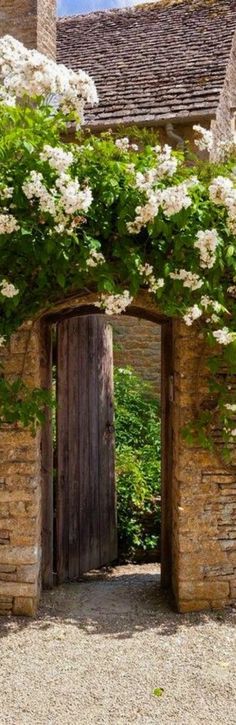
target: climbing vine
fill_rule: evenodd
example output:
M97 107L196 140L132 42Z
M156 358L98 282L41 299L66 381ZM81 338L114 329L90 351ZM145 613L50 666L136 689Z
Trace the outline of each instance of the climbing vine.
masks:
M186 436L197 435L203 445L210 445L212 419L218 417L226 444L230 447L236 436L236 403L231 386L220 381L219 366L229 375L236 372L236 165L232 154L220 165L199 161L165 146L161 148L152 134L133 131L130 137L116 137L110 132L96 136L81 133L79 123L85 102L97 102L96 89L86 74L78 75L49 61L35 51L29 51L12 38L4 38L0 43L0 79L2 83L0 110L1 137L0 142L0 342L3 348L12 334L23 322L47 311L66 294L85 288L99 293L98 305L108 314L116 314L125 310L141 288L146 288L160 311L169 316L182 318L186 326L197 325L210 348L211 390L216 399L214 411L204 411L188 430ZM29 391L20 379L14 382L18 392L2 376L0 388L0 413L2 421L19 420L25 424L40 420L46 391ZM197 141L201 148L212 143L211 134L196 126ZM77 128L74 144L66 141L72 121Z

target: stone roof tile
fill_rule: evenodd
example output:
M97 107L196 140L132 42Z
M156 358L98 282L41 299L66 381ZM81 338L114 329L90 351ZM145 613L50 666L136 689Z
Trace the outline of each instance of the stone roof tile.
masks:
M82 68L91 74L97 85L100 102L96 109L87 109L86 122L91 126L104 126L116 123L143 123L148 120L160 122L172 117L184 117L202 115L214 115L219 99L230 54L233 34L236 29L236 0L161 0L160 2L131 8L99 12L59 19L57 26L58 60L75 70Z

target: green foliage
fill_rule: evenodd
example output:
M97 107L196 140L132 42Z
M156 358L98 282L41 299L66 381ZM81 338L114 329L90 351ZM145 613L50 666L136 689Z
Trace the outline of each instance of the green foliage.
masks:
M157 504L156 497L160 492L161 457L160 430L160 407L151 386L129 368L115 368L114 374L115 388L116 463L118 528L120 553L131 556L135 553L136 549L150 550L156 547L159 539L160 525L160 508ZM145 529L145 522L150 514L151 528Z
M35 389L31 391L29 387L24 384L22 380L18 378L14 381L10 383L4 377L0 377L0 422L8 424L18 423L22 426L29 426L32 432L35 433L37 425L44 423L44 416L45 406L53 407L53 402L52 397L49 391L41 389Z
M137 235L128 229L127 224L134 221L137 207L143 207L147 200L145 192L135 184L136 173L156 168L157 158L152 134L136 132L139 149L134 151L132 144L126 149L118 148L112 133L105 133L100 136L78 135L76 144L63 142L67 131L65 118L42 103L39 107L12 107L0 105L0 214L13 214L19 226L13 233L0 233L1 268L0 283L5 279L20 291L13 297L4 297L0 289L0 339L9 340L12 333L26 320L50 310L56 302L83 289L100 293L117 294L127 289L133 298L142 287L148 287L148 279L140 273L140 265L151 265L154 279L162 278L163 285L150 293L160 312L168 316L182 318L194 305L201 306L201 297L206 296L217 304L217 314L213 315L214 308L205 311L198 323L215 357L216 341L212 332L227 327L231 342L222 346L222 353L211 373L211 386L214 379L217 389L217 401L213 411L207 411L207 444L204 432L198 437L202 445L212 445L214 425L223 427L226 447L231 446L235 434L235 421L227 405L234 404L233 392L226 388L219 375L220 365L230 373L235 372L236 309L235 292L228 294L228 288L236 288L236 237L228 219L226 206L213 203L209 195L209 184L219 174L235 181L235 159L230 159L224 164L192 164L186 163L182 153L174 153L180 163L172 177L164 176L158 181L158 189L162 191L186 181L197 172L198 183L190 189L191 203L188 207L168 216L161 205L152 221L144 223ZM53 215L41 209L37 198L28 199L23 192L22 186L32 170L41 174L48 193L56 185L57 173L40 155L47 144L73 153L74 159L70 171L73 180L78 179L82 189L88 184L92 192L93 201L86 212L74 214L72 228L60 231ZM19 405L12 405L12 389L5 386L1 393L2 418L32 424L32 418L41 420L41 401L36 390L24 394ZM215 229L219 238L214 265L201 269L198 250L194 244L198 231ZM201 277L202 285L197 290L184 285L182 280L172 278L170 274L182 268ZM102 253L105 262L90 267L87 263L92 251ZM202 428L205 422L200 418L192 423L190 434ZM2 192L5 186L13 188L12 197L6 198ZM28 403L31 395L35 414Z

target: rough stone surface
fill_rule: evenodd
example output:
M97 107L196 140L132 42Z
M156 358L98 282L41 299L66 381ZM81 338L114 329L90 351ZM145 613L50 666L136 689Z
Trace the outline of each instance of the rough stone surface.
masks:
M160 397L161 387L161 327L155 323L141 319L125 316L117 316L110 319L113 327L114 353L114 364L120 367L127 366L131 367L146 380L151 383L156 394Z
M33 437L28 430L22 429L18 426L3 426L0 432L0 478L1 482L0 491L0 614L12 610L16 613L34 614L38 596L41 552L41 514L40 481L41 464L40 455L40 433ZM18 374L23 376L24 380L35 386L40 385L40 346L38 329L26 323L17 334L13 336L8 350L4 351L2 360L9 379Z
M203 399L206 405L206 373L204 369L207 352L204 348L205 344L194 329L188 331L182 322L174 322L174 357L175 375L173 413L173 453L174 459L173 482L173 587L180 612L208 607L212 608L224 606L228 602L236 601L233 586L236 576L236 540L235 536L236 504L235 492L236 480L236 467L226 468L216 454L192 446L188 448L181 436L181 428L193 417L197 404L200 408Z

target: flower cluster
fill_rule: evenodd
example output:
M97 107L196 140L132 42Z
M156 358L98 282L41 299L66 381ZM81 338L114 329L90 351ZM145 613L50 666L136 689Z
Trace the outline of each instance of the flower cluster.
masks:
M194 322L196 320L202 316L202 311L200 307L196 304L193 307L189 308L185 314L184 313L183 319L185 323L187 326L191 326Z
M104 255L102 253L95 250L91 250L86 262L87 267L94 268L101 264L104 264L106 260L105 259Z
M219 236L216 230L212 228L212 230L199 231L196 236L196 240L194 242L194 247L199 250L200 258L200 266L203 268L213 268L216 258L216 250L219 243Z
M49 192L44 182L43 174L34 170L31 171L27 179L22 185L22 189L25 195L30 201L37 199L41 212L49 214L55 219L56 229L57 233L62 233L68 224L72 225L72 231L74 226L74 220L70 218L76 213L81 212L87 212L92 202L92 194L91 190L87 185L82 189L77 178L73 178L67 173L60 168L69 166L73 160L72 154L67 154L63 151L58 156L58 150L48 147L41 152L41 159L48 160L49 165L58 173L54 186L52 184Z
M123 293L119 294L110 295L102 294L100 301L94 303L96 307L98 307L104 310L106 314L111 316L113 315L120 314L126 310L126 309L131 303L133 299L128 290L124 290Z
M161 192L160 203L166 216L169 217L173 215L178 214L182 209L186 209L190 206L192 202L191 198L188 193L187 194L189 185L185 182L178 185L170 187Z
M149 292L154 294L159 290L164 287L164 278L156 278L154 274L153 266L147 263L143 264L139 263L137 266L138 272L139 270L140 275L144 280L148 287Z
M8 298L12 298L18 294L19 293L19 289L18 289L13 285L15 284L10 283L5 279L3 279L0 284L0 291L1 295Z
M174 279L175 280L179 280L183 282L183 286L189 288L193 291L198 289L202 287L203 283L203 281L199 276L199 275L190 271L188 271L184 269L179 269L181 270L175 270L174 272L170 272L170 278Z
M134 151L138 151L138 145L130 142L129 138L127 137L122 137L124 138L120 138L116 139L115 144L116 147L122 151L127 151L130 149Z
M34 170L32 170L29 175L27 180L22 184L22 189L28 200L38 199L39 207L42 212L51 214L52 216L56 216L56 208L55 199L52 192L48 191L44 183L43 174Z
M40 159L44 161L48 161L51 168L60 173L62 172L66 172L68 168L73 164L74 158L72 152L66 151L60 147L53 147L47 144L44 148L40 155Z
M162 179L163 177L167 177L171 178L177 170L178 164L178 160L173 154L172 148L167 144L165 144L162 150L159 145L154 148L157 154L158 165L157 167L156 174L157 178Z
M207 150L209 153L213 148L214 143L214 139L212 131L201 126L201 125L198 124L193 126L194 131L196 131L199 137L195 140L195 144L201 152Z
M211 200L215 204L220 206L224 206L227 210L228 216L228 226L230 231L234 234L236 233L236 189L232 180L232 179L219 176L212 181L209 187L209 196Z
M6 213L0 213L0 234L11 234L19 229L19 225L17 221L14 217L13 215Z
M13 187L10 187L4 184L1 186L0 187L0 199L2 200L6 200L11 198L13 193Z
M226 346L230 344L236 340L236 333L229 331L228 327L225 326L219 330L213 331L213 336L220 345L222 345Z
M4 103L12 98L14 103L16 99L40 97L46 98L49 104L55 102L55 95L57 100L57 104L65 114L74 113L82 120L85 103L95 104L98 100L96 89L93 80L83 71L75 72L63 65L54 62L35 50L29 50L20 42L10 36L4 36L0 41L0 78L3 88L3 99Z
M161 207L166 217L170 217L191 206L192 200L189 194L189 190L198 183L196 176L178 184L170 186L164 189L157 185L160 174L160 167L148 169L145 173L137 172L135 182L137 188L146 194L147 202L143 205L138 205L135 210L136 215L134 221L127 223L128 231L133 234L139 233L143 226L152 221L158 214ZM167 161L174 161L174 167L170 175L176 170L177 159L173 156Z

